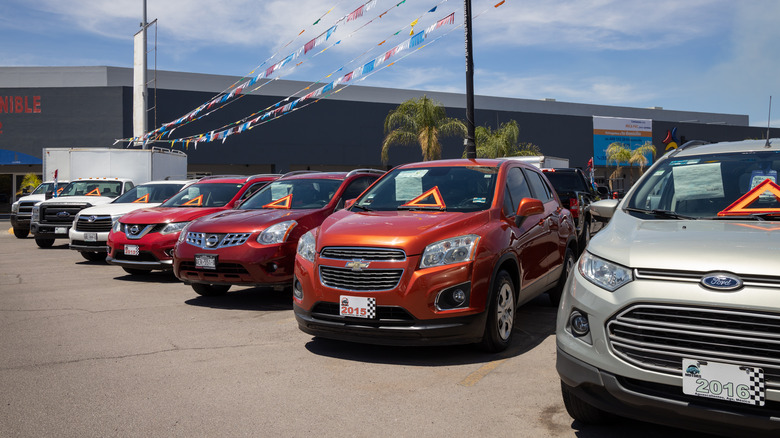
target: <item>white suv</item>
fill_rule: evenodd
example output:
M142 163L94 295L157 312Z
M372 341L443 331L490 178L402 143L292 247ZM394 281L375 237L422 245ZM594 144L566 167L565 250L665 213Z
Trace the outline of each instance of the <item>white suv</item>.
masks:
M566 283L557 319L557 365L566 409L575 420L595 424L616 415L719 434L780 436L780 184L780 139L711 143L690 142L663 157L638 181L622 201L606 200L592 204L593 213L612 218L605 229L594 236Z

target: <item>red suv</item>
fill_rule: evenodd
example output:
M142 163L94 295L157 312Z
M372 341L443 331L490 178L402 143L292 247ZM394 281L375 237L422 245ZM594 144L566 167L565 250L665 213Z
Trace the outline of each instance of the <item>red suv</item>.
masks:
M281 175L257 175L249 177L241 176L222 176L206 177L189 186L157 207L138 210L127 214L117 220L108 236L108 255L106 259L108 263L120 266L129 274L142 274L154 270L171 270L173 261L172 257L173 249L181 231L190 221L208 214L232 208Z
M415 344L460 344L481 342L486 350L494 352L504 350L510 344L516 308L546 291L555 303L574 263L577 246L574 222L569 211L563 207L549 182L539 169L517 161L480 159L475 160L446 160L406 164L389 171L350 206L331 215L317 228L302 235L298 244L293 283L294 311L300 330L316 336L359 342L394 345Z
M325 218L344 206L345 201L356 198L385 171L360 169L349 172L310 172L283 177L267 185L236 209L208 215L190 223L181 234L174 251L174 274L201 295L220 295L226 293L231 285L272 286L280 290L292 286L292 276L296 247L300 236L311 229L320 225Z

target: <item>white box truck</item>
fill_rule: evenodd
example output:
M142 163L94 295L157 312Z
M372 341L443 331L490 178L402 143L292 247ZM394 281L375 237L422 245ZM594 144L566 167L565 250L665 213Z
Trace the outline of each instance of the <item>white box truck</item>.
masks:
M517 156L507 157L505 158L524 162L531 164L539 168L569 168L569 159L542 155L537 156Z
M77 214L83 209L96 205L106 204L131 189L136 185L152 181L171 179L186 180L187 166L187 155L181 151L159 148L143 149L83 148L43 148L43 171L45 179L54 179L55 171L58 179L68 179L72 182L65 187L59 196L40 202L33 207L31 216L30 229L38 246L44 248L52 246L56 238L69 238L69 231Z

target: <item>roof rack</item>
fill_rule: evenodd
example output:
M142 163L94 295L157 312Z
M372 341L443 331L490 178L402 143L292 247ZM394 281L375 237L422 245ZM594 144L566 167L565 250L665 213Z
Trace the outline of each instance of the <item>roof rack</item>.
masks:
M709 141L701 140L690 140L680 146L673 151L669 154L670 157L675 155L685 149L702 145L706 145L711 143Z
M282 178L295 175L302 174L318 173L322 173L323 172L312 170L295 170L297 171L292 171L285 173L281 176Z
M360 169L355 169L348 172L347 177L349 177L357 173L368 173L381 175L386 173L388 171L378 169L368 168L358 168Z
M198 179L200 181L212 179L225 178L244 178L247 176L245 175L226 174L224 175L211 175L202 177Z
M251 180L250 179L262 177L273 177L278 178L282 176L281 174L271 173L269 174L255 174L247 177L246 180L247 181Z

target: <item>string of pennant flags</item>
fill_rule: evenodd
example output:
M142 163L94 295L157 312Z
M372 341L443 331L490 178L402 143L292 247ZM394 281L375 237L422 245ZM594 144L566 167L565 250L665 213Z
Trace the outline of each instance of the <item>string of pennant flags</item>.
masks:
M242 79L235 82L229 89L235 86L229 93L224 92L182 117L140 137L116 141L168 143L172 147L178 143L188 148L192 145L197 148L198 143L220 140L224 143L228 136L242 133L312 104L341 91L348 86L364 79L378 71L391 66L397 61L388 64L387 61L404 51L414 48L398 60L403 59L428 44L422 44L432 32L443 26L454 24L454 11L415 35L414 30L422 15L409 24L411 37L367 62L319 88L291 101L299 93L310 89L318 81L269 107L254 113L242 119L209 132L182 138L165 140L162 137L170 136L177 126L189 123L211 113L231 102L234 97L243 97L245 90L280 69L286 64L326 42L336 30L336 25L332 26L294 52L256 76L236 86ZM371 0L364 3L352 12L339 19L336 23L346 20L351 21L362 17L364 13L374 7L378 0ZM381 18L392 9L407 2L403 0L373 19ZM430 42L432 43L462 26L462 24ZM438 4L425 13L435 12L438 6L448 0L443 0ZM492 6L496 9L507 1L503 0ZM313 23L318 24L333 8ZM324 78L330 77L335 73L343 70L343 66ZM210 113L195 116L204 111L213 109ZM472 17L476 19L490 8ZM376 46L382 46L388 40L384 40ZM399 35L403 28L392 35ZM328 47L341 43L337 41ZM255 90L270 82L258 86ZM298 35L304 34L305 28ZM350 63L360 58L356 57ZM322 53L327 47L318 53Z

